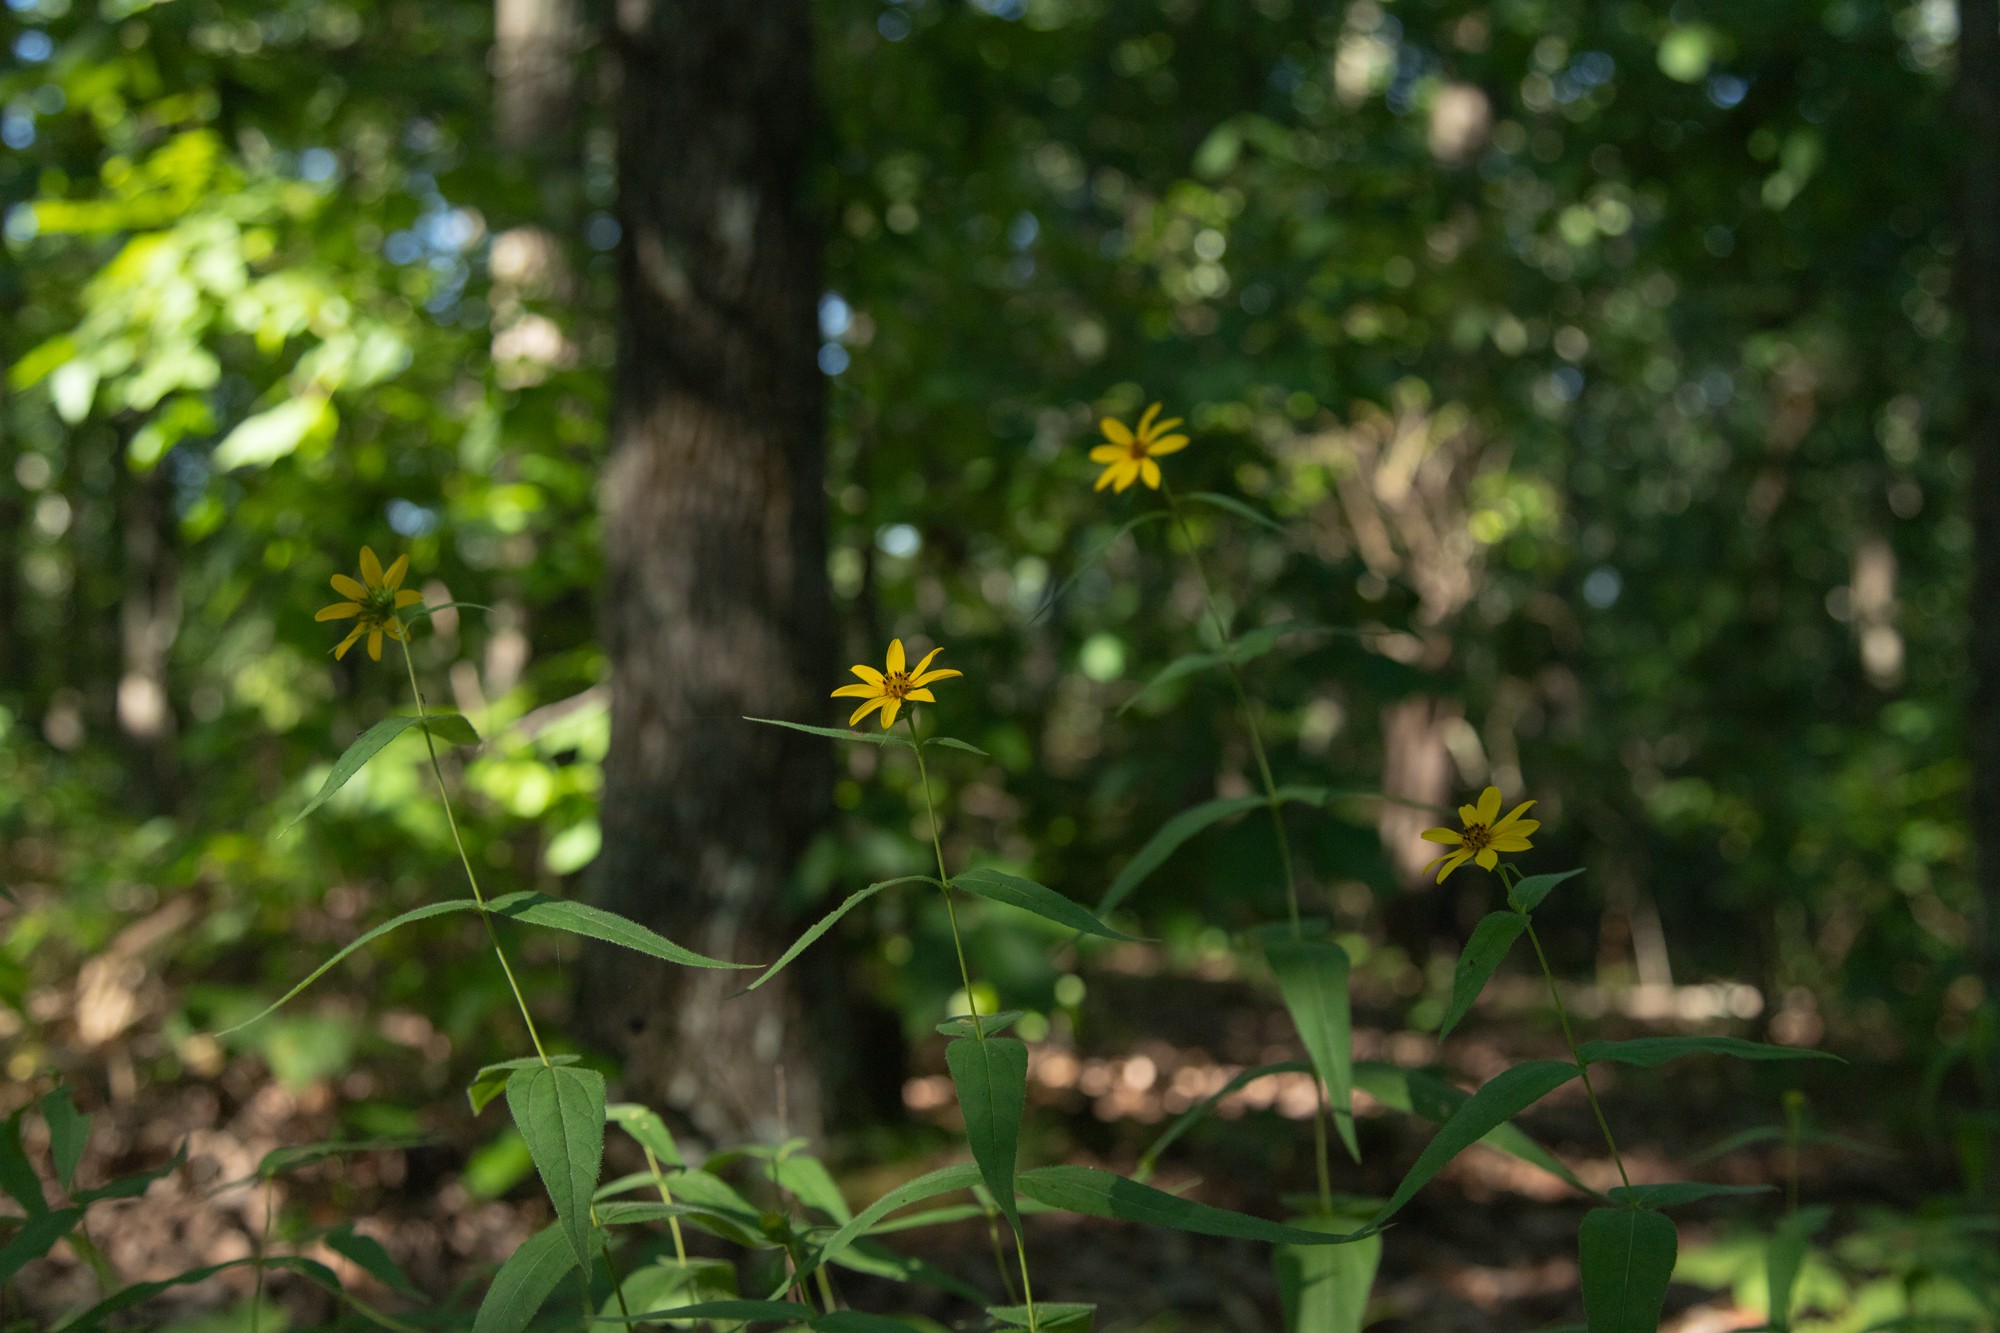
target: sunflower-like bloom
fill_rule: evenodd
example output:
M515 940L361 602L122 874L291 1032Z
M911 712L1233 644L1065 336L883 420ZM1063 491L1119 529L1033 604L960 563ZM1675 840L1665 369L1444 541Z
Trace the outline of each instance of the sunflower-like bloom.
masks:
M1093 488L1100 491L1110 485L1120 494L1139 479L1149 488L1157 490L1161 483L1161 472L1155 458L1186 448L1190 438L1184 434L1165 434L1182 423L1181 417L1155 422L1162 405L1156 402L1147 409L1134 430L1115 418L1101 419L1100 427L1108 442L1093 448L1089 456L1092 462L1105 465Z
M341 573L332 576L331 585L345 600L327 606L316 613L315 619L322 622L353 618L358 622L334 650L337 661L365 634L370 659L380 661L383 635L399 641L405 639L405 628L395 613L404 608L422 602L421 593L399 589L408 568L408 555L399 556L386 571L371 548L364 546L360 552L361 581Z
M1486 787L1475 805L1464 805L1458 809L1464 826L1462 831L1439 827L1426 830L1420 835L1423 839L1457 848L1430 862L1424 869L1424 874L1442 863L1437 879L1440 884L1453 871L1469 859L1485 870L1496 868L1499 854L1530 850L1529 835L1539 828L1539 822L1520 818L1536 803L1532 800L1521 803L1503 819L1498 818L1503 798L1497 787Z
M859 663L850 669L861 681L834 689L832 697L854 697L866 700L850 717L850 726L858 724L872 711L881 709L881 725L885 730L892 726L901 707L906 702L935 703L935 697L926 686L933 682L960 676L963 672L953 669L926 670L942 648L935 648L911 670L906 669L906 656L901 640L893 640L887 651L885 669L881 671Z

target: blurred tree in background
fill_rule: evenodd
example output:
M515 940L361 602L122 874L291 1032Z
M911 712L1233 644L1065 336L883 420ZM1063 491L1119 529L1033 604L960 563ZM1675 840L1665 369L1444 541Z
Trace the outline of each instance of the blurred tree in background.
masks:
M944 645L966 675L949 726L994 756L953 776L954 825L1090 901L1147 829L1199 798L1248 789L1241 739L1167 719L1183 682L1118 711L1157 664L1195 645L1198 599L1151 528L1110 540L1144 500L1090 492L1095 418L1165 399L1196 435L1177 475L1291 520L1290 538L1220 517L1200 531L1243 617L1316 625L1254 668L1281 776L1441 802L1487 782L1538 799L1552 857L1598 868L1554 943L1562 965L1613 980L1752 980L1772 1026L1804 1039L1829 1021L1887 1057L1957 1031L1976 1003L1965 702L1972 486L1952 188L1968 125L1952 113L1956 14L1943 0L1762 3L1378 0L830 0L815 7L819 118L805 185L824 243L817 356L829 399L827 576L845 660L871 660L889 635ZM20 899L0 950L0 1018L23 1077L50 1059L108 1062L111 1095L218 1068L228 1054L202 1035L339 940L450 882L449 843L408 768L372 767L322 824L276 836L341 745L397 703L398 678L353 655L335 665L310 611L361 541L412 553L413 581L492 610L444 615L414 644L419 668L493 739L462 771L479 804L472 836L500 884L577 890L597 854L611 664L601 630L641 611L606 574L597 485L606 474L620 276L619 168L639 152L599 30L566 6L462 0L9 0L0 91L4 409L0 414L0 875ZM356 960L317 1004L237 1038L287 1080L309 1083L363 1050L379 1073L341 1085L356 1124L397 1124L407 1097L448 1087L490 1047L505 994L475 951L409 943ZM1310 909L1371 934L1417 989L1485 904L1417 881L1419 816L1361 803L1306 848ZM920 795L864 781L877 753L847 746L828 821L786 885L797 914L909 863ZM1129 910L1171 941L1270 916L1281 891L1257 830L1218 829L1157 877ZM881 899L853 974L920 1035L949 991L930 907ZM978 934L979 967L1052 1009L1059 972L1047 953ZM422 992L451 996L449 1069L387 1014ZM580 960L545 953L539 1002L561 1005Z

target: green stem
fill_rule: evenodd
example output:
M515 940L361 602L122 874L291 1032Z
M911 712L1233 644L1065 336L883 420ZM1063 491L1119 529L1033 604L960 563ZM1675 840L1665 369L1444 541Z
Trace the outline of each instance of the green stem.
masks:
M266 1276L265 1259L269 1249L275 1211L272 1199L272 1184L266 1177L263 1181L265 1214L254 1265L254 1283L250 1322L250 1333L259 1333L261 1321L261 1308Z
M621 1315L626 1320L626 1328L634 1327L631 1323L631 1315L623 1290L622 1275L613 1257L607 1236L602 1252L607 1272L611 1279L613 1291ZM595 1210L592 1208L592 1222L596 1224ZM587 1292L587 1281L585 1287Z
M663 1204L672 1207L673 1199L663 1173L651 1148L641 1144L652 1177ZM687 1263L687 1255L682 1231L678 1217L669 1217L669 1222L678 1261L684 1269Z
M915 726L915 709L903 715L912 739L930 822L932 840L951 932L976 1041L983 1047L985 1037L953 903L950 877L947 871L941 845L941 826L932 794L924 758L924 743ZM1029 1322L1029 1333L1037 1333L1038 1325L1023 1238L1016 1229L1015 1240Z
M429 730L423 696L416 677L406 631L397 637L402 651L432 771L455 845L488 937L523 1019L537 1055L547 1067L550 1063L517 980L491 921L451 803L432 735Z
M1629 1189L1631 1183L1615 1139L1594 1088L1586 1061L1582 1060L1566 1009L1561 999L1553 972L1531 920L1526 929L1546 981L1572 1061L1577 1065L1588 1101L1620 1176L1622 1184ZM1628 1206L1637 1206L1628 1199Z
M825 1265L819 1265L814 1268L814 1273L820 1292L825 1311L831 1314L837 1307L836 1297Z
M1198 581L1223 660L1222 665L1236 699L1260 777L1282 867L1289 920L1295 940L1303 940L1302 916L1293 856L1274 773L1261 737L1257 715L1231 654L1230 638L1192 533L1172 488L1163 481L1163 493ZM1315 1077L1316 1108L1313 1124L1316 1177L1322 1207L1330 1211L1332 1199L1329 1141L1327 1127L1330 1112L1325 1085Z

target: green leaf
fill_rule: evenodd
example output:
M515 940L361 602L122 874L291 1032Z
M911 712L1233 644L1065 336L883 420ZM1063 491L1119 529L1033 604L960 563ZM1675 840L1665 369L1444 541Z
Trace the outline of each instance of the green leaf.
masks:
M606 1106L606 1123L614 1123L643 1147L649 1150L661 1166L678 1168L684 1165L684 1159L673 1136L662 1118L651 1109L637 1103L619 1103Z
M422 1301L423 1294L377 1240L354 1231L351 1224L344 1224L324 1234L322 1239L332 1250L353 1262L387 1288L411 1299Z
M342 948L273 1003L252 1017L212 1034L218 1037L226 1036L252 1026L286 1004L349 955L402 926L441 915L478 909L477 901L467 898L427 904L404 913L366 932Z
M811 1319L808 1326L817 1333L910 1333L915 1333L912 1324L903 1320L849 1309L830 1312Z
M1686 1056L1702 1054L1721 1055L1749 1061L1827 1060L1844 1063L1839 1057L1826 1052L1774 1045L1729 1037L1649 1037L1617 1041L1600 1040L1583 1043L1578 1054L1587 1063L1618 1063L1644 1068L1651 1068Z
M288 833L329 799L384 748L409 728L425 723L432 734L453 743L476 743L478 738L467 721L460 714L444 713L421 718L414 715L397 715L382 719L350 744L338 759L317 793L280 833Z
M602 1161L605 1091L602 1075L570 1065L519 1069L507 1080L506 1095L510 1112L527 1145L577 1261L587 1267L594 1258L598 1242L590 1216L590 1204Z
M1392 1109L1416 1115L1442 1125L1472 1096L1431 1071L1409 1069L1378 1062L1358 1062L1355 1067L1356 1086ZM1476 1141L1548 1172L1586 1195L1596 1193L1551 1153L1511 1123L1500 1123Z
M743 720L778 727L835 740L884 746L914 747L909 735L890 729L871 731L817 726L782 720L746 716Z
M487 909L494 915L615 944L660 959L689 966L716 969L745 969L757 965L722 961L693 952L620 915L581 902L533 892L516 892L490 901Z
M425 1134L373 1136L367 1139L321 1142L280 1147L266 1153L251 1176L212 1189L232 1188L248 1180L264 1180L333 1157L354 1153L400 1150L434 1145L439 1142L438 1136Z
M480 1068L466 1090L472 1111L476 1116L504 1092L509 1079L519 1070L537 1068L545 1065L570 1065L580 1063L581 1056L572 1054L550 1056L546 1061L541 1057L526 1057L490 1064Z
M1378 1232L1349 1244L1326 1246L1280 1246L1273 1252L1285 1333L1360 1333L1365 1321L1368 1298L1380 1263L1383 1241ZM1298 1219L1295 1224L1310 1229L1332 1232L1354 1226L1361 1219L1318 1216Z
M1305 1062L1285 1061L1258 1066L1241 1071L1214 1093L1182 1113L1142 1155L1133 1177L1142 1182L1148 1178L1159 1158L1171 1144L1213 1111L1221 1101L1256 1080L1281 1073L1312 1073L1312 1066Z
M857 1241L833 1261L840 1266L858 1272L898 1282L920 1284L953 1294L975 1305L983 1305L988 1298L986 1294L966 1282L923 1261L902 1255L877 1241L864 1238ZM970 1215L979 1216L983 1211L971 1206Z
M691 1259L683 1263L668 1256L638 1269L627 1277L620 1292L607 1297L600 1311L601 1315L609 1317L619 1313L621 1306L636 1314L675 1309L693 1303L737 1298L735 1267L727 1261Z
M1489 914L1478 923L1455 968L1450 1005L1437 1035L1442 1039L1464 1017L1512 946L1529 924L1529 918L1520 912L1504 911Z
M1591 1209L1582 1223L1579 1244L1583 1299L1589 1333L1656 1333L1677 1253L1677 1234L1671 1221L1660 1213L1624 1208Z
M91 1117L76 1111L68 1086L59 1086L41 1099L40 1108L50 1136L51 1151L60 1183L66 1192L73 1188L76 1172L88 1143Z
M1776 1187L1763 1184L1733 1185L1698 1182L1665 1182L1631 1186L1613 1187L1606 1191L1607 1197L1621 1204L1655 1211L1693 1203L1715 1197L1737 1197L1772 1192Z
M1463 1150L1552 1091L1580 1075L1579 1067L1567 1061L1537 1060L1505 1070L1469 1097L1440 1129L1388 1201L1369 1224L1378 1229Z
M0 1187L31 1216L47 1213L48 1205L40 1179L29 1162L22 1147L19 1131L19 1111L0 1123Z
M1094 1327L1095 1304L1040 1302L1033 1308L1034 1326L1042 1333L1091 1333ZM1029 1308L1024 1305L988 1307L987 1314L1002 1325L1014 1328L1030 1328Z
M618 1316L603 1316L607 1322L672 1322L714 1320L766 1322L775 1321L796 1322L809 1314L811 1307L795 1303L767 1300L736 1299L700 1302L642 1316L635 1315L628 1321Z
M982 1177L997 1204L1018 1235L1021 1231L1014 1184L1019 1134L1025 1104L1028 1055L1025 1043L1013 1038L962 1038L953 1041L946 1047L947 1062L965 1120L968 1140Z
M923 739L923 744L927 746L936 745L969 753L982 757L991 757L986 751L967 742L948 736L930 736Z
M791 1194L803 1204L828 1216L837 1224L844 1224L852 1219L853 1214L836 1182L818 1158L802 1153L792 1153L778 1157L771 1169L777 1186Z
M1584 872L1580 868L1565 872L1530 876L1519 880L1508 894L1509 904L1514 910L1523 914L1531 913L1546 897L1551 890L1563 882Z
M224 472L245 466L265 466L291 454L310 438L329 438L337 427L337 417L330 401L321 393L312 393L288 400L242 421L215 447L210 460L213 469Z
M1262 513L1246 503L1233 497L1213 492L1194 492L1183 498L1220 509L1277 533L1284 534L1287 530L1275 519Z
M1218 652L1197 652L1183 655L1173 660L1140 685L1118 708L1117 715L1122 716L1142 699L1156 690L1179 679L1222 665L1229 660L1225 654Z
M561 1281L579 1265L561 1223L549 1226L524 1242L499 1269L475 1317L472 1333L523 1333Z
M1275 974L1287 1009L1324 1087L1338 1135L1354 1160L1360 1161L1352 1110L1352 1046L1348 956L1338 944L1327 940L1279 940L1266 941L1265 955Z
M1779 1222L1766 1253L1766 1270L1768 1301L1767 1323L1775 1333L1783 1333L1790 1328L1793 1295L1809 1249L1811 1236L1827 1223L1831 1210L1824 1206L1814 1206L1786 1215Z
M1124 900L1142 881L1167 860L1181 845L1212 825L1235 815L1266 806L1267 802L1262 795L1214 799L1180 812L1163 824L1120 871L1097 906L1097 916L1103 917ZM1278 796L1282 802L1322 805L1332 794L1325 789L1288 787L1279 789Z
M82 1218L83 1210L77 1206L33 1213L5 1243L0 1245L0 1284L6 1283L28 1262L42 1257L59 1241L69 1234Z
M103 1200L138 1197L146 1193L152 1184L177 1170L186 1163L188 1152L187 1144L183 1142L172 1159L159 1167L115 1179L100 1187L75 1194L72 1201L82 1207Z
M800 1265L802 1278L812 1268L828 1262L891 1213L903 1207L948 1193L973 1187L982 1179L980 1167L974 1163L962 1163L938 1169L915 1178L890 1191L864 1209L821 1244L807 1263Z
M1138 939L1107 926L1088 909L1038 883L990 868L977 868L951 878L952 886L989 900L1024 910L1080 933L1121 941L1134 941Z
M952 1038L972 1037L976 1035L996 1036L1023 1016L1023 1010L1007 1010L988 1015L962 1015L954 1016L936 1025L936 1032Z
M771 965L746 987L746 991L757 989L790 963L828 931L844 916L881 890L913 882L939 883L933 877L912 875L874 883L850 895L840 905L809 928Z
M1023 1196L1057 1209L1082 1215L1123 1220L1200 1234L1281 1244L1325 1245L1350 1242L1359 1236L1324 1234L1190 1201L1106 1171L1080 1166L1050 1166L1019 1173L1016 1186Z

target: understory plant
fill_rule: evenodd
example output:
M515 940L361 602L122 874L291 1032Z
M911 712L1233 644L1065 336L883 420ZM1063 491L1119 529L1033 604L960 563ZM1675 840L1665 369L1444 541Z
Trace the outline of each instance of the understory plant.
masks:
M1192 511L1275 528L1278 521L1234 495L1175 492L1159 462L1191 443L1156 403L1133 426L1105 418L1097 489L1157 496L1119 535L1161 524L1202 591L1201 642L1157 671L1138 693L1207 672L1221 675L1255 770L1255 793L1200 802L1164 822L1108 881L1092 909L987 857L951 866L931 769L985 758L979 747L939 729L950 707L933 689L961 676L934 647L913 665L900 638L833 695L858 702L842 728L796 719L746 719L880 750L914 766L936 870L858 887L767 965L702 956L616 914L539 891L487 892L466 849L439 748L479 743L470 719L428 704L409 640L439 610L405 588L407 556L385 566L368 547L319 620L353 622L334 654L394 644L410 688L410 710L380 719L343 752L295 822L311 815L404 732L416 732L465 877L464 892L420 905L363 932L244 1025L264 1019L349 956L391 932L444 915L475 914L520 1016L521 1055L481 1068L466 1091L474 1114L502 1100L531 1157L555 1219L502 1263L469 1319L475 1333L620 1324L898 1333L935 1326L907 1313L855 1310L842 1292L847 1273L929 1285L971 1302L986 1327L1081 1333L1099 1320L1095 1293L1037 1287L1026 1243L1039 1214L1060 1212L1272 1245L1287 1333L1353 1333L1365 1324L1386 1228L1456 1155L1479 1143L1548 1171L1591 1200L1577 1239L1588 1333L1632 1333L1657 1327L1680 1238L1666 1210L1762 1187L1633 1182L1592 1070L1653 1067L1704 1055L1773 1063L1829 1056L1722 1036L1589 1040L1577 1033L1534 923L1548 895L1581 872L1527 873L1509 858L1531 851L1538 824L1491 787L1460 810L1460 825L1423 834L1448 850L1433 864L1440 882L1463 869L1492 876L1497 900L1460 955L1439 1035L1458 1025L1515 944L1525 936L1545 984L1565 1055L1515 1065L1468 1092L1447 1070L1354 1059L1350 957L1307 899L1315 868L1302 863L1290 824L1380 792L1297 782L1272 755L1253 672L1289 641L1353 630L1292 621L1238 627L1204 557ZM939 895L965 1008L937 1021L970 1158L916 1176L856 1210L804 1140L726 1146L703 1157L682 1150L659 1109L609 1100L605 1077L539 1031L504 940L507 923L583 936L685 967L750 970L745 989L761 987L867 900L888 892ZM1251 974L1269 977L1304 1058L1249 1068L1168 1125L1131 1172L1021 1161L1032 1051L1012 1030L1022 1012L988 1005L967 958L959 911L974 899L1035 916L1079 940L1135 943L1111 916L1143 917L1136 891L1205 829L1264 810L1282 880L1283 916L1238 932L1234 946ZM1314 1081L1313 1174L1282 1221L1217 1207L1148 1183L1177 1142L1231 1094L1259 1079L1305 1073ZM297 1274L340 1294L354 1318L388 1328L465 1324L449 1310L427 1309L385 1250L345 1225L286 1240L324 1242L417 1308L398 1314L352 1295L325 1265L262 1242L249 1257L162 1281L121 1285L106 1271L101 1299L57 1324L64 1330L98 1330L161 1291L241 1266ZM25 1210L0 1250L0 1283L64 1238L88 1257L86 1213L96 1200L143 1191L147 1176L48 1203L11 1120L0 1135L0 1184ZM1598 1190L1511 1122L1571 1081L1580 1083L1620 1183ZM1384 1110L1436 1124L1436 1132L1388 1198L1361 1198L1340 1187L1362 1155L1355 1100L1361 1092ZM888 1238L904 1230L984 1220L993 1228L999 1297L897 1251ZM42 1099L61 1187L70 1192L80 1151L75 1109L64 1093ZM368 1141L299 1146L265 1161L262 1179L323 1155L383 1147ZM630 1138L646 1170L602 1180L606 1130ZM1793 1201L1779 1235L1804 1238L1817 1216Z

